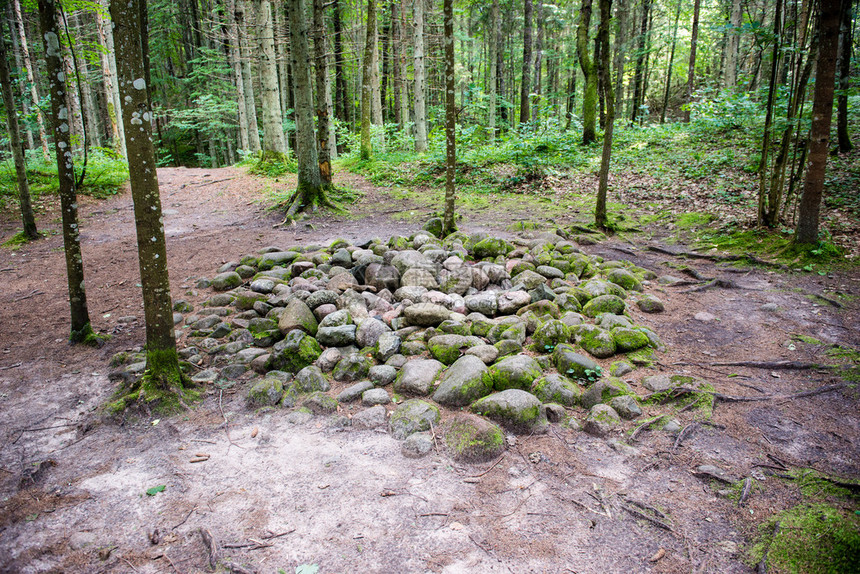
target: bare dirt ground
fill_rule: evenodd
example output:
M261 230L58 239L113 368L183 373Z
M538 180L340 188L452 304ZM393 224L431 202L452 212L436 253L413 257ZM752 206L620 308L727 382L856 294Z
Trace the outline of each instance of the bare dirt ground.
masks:
M695 427L675 449L676 434L646 431L629 449L623 436L615 443L555 426L544 436L519 436L497 462L472 467L454 463L441 452L415 461L401 456L399 443L385 433L336 429L322 416L300 425L289 424L283 411L255 413L245 408L241 388L208 390L204 401L186 415L122 425L100 419L97 409L114 391L107 377L110 356L143 345L144 335L130 193L104 201L81 200L81 224L88 297L94 327L113 336L101 350L68 346L67 296L61 235L54 235L16 250L0 250L0 572L211 572L200 529L208 530L221 548L222 563L262 573L293 572L301 564L318 564L321 572L749 572L742 556L761 521L801 497L792 483L763 474L773 460L852 478L860 476L860 421L857 391L849 388L801 399L717 403L711 426ZM625 377L641 395L640 378L657 372L693 374L709 380L721 394L740 396L784 395L840 382L830 371L779 371L715 366L711 363L741 360L821 360L822 347L791 340L794 334L854 347L860 346L859 283L856 275L798 276L758 270L732 274L707 262L687 263L704 275L728 277L744 288L682 293L683 289L650 287L667 305L662 315L633 314L636 322L653 328L669 346L656 365ZM419 227L390 217L398 211L431 209L399 201L354 175L341 175L341 181L365 194L347 216L319 217L295 227L273 228L280 218L264 209L259 191L273 185L234 169L164 169L160 173L173 295L197 303L209 294L194 290L195 277L212 276L220 264L269 245L324 244L337 237L356 239L413 233ZM624 258L662 274L677 274L677 258L646 251L643 245L610 242L586 249L612 259ZM702 464L719 465L735 480L754 475L760 484L743 508L719 491L726 487L690 472ZM467 214L462 229L502 231L523 215L489 211ZM630 512L637 502L661 511L665 528ZM840 308L809 296L835 291L854 296ZM0 216L0 240L15 232L14 213ZM57 212L41 217L41 230L58 230ZM681 413L681 424L690 425L694 413ZM166 489L150 497L145 490L161 485ZM204 463L189 462L203 452L210 456ZM641 421L658 412L649 407Z

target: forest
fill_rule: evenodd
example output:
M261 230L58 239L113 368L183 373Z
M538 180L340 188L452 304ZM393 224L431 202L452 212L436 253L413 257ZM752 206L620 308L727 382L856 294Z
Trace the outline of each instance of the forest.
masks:
M633 572L850 572L860 563L860 304L860 91L854 0L0 0L0 441L0 572Z

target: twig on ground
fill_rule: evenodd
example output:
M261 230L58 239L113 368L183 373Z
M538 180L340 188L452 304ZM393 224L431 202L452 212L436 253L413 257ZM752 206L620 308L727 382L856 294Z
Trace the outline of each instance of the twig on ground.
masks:
M470 475L466 478L478 478L483 476L487 474L491 471L501 462L505 455L503 452L496 461L488 468L484 471L478 474L474 475Z
M26 295L15 298L11 301L16 302L17 302L32 298L33 297L39 295L44 294L43 292L37 289L35 289Z
M174 570L177 574L182 574L181 572L167 554L165 551L162 555L169 563Z
M18 362L8 366L0 367L0 371L3 371L13 369L21 366L23 362Z
M171 528L171 530L174 530L180 526L182 526L194 512L197 508L196 504L187 514L183 520Z
M662 521L636 509L626 504L621 504L623 509L634 516L645 520L659 527L668 531L673 534L676 534L672 527L668 524L663 522Z
M674 455L684 438L691 434L694 430L700 426L700 422L694 422L689 425L683 428L676 438L671 451Z
M235 179L235 177L229 177L231 178L226 178L222 179L199 183L197 184L189 184L197 187L201 187Z
M220 555L217 543L209 530L204 528L200 528L199 533L206 548L208 557L208 561L210 568L214 571L216 568Z
M780 529L781 522L777 522L775 526L771 536L771 540L765 549L761 560L756 567L755 570L757 574L766 574L767 570L767 558L770 548L778 533Z
M752 480L750 477L744 478L742 491L738 501L738 505L739 507L744 505L751 492Z
M131 567L134 572L139 572L129 560L125 558L122 559Z
M837 308L843 308L843 304L836 300L820 294L813 293L812 296L822 300L833 306Z

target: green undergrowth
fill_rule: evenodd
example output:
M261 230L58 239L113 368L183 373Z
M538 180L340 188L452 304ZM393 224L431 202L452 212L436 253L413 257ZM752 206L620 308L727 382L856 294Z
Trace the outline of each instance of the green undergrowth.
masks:
M112 150L107 148L91 148L86 168L86 176L81 186L76 189L80 195L88 195L99 199L103 199L116 194L122 190L128 178L126 162ZM42 195L54 195L58 193L59 187L56 162L52 160L45 160L40 150L35 152L28 151L26 159L27 175L31 196L36 204ZM17 177L13 161L9 159L0 163L0 208L6 208L8 204L17 206L18 198ZM83 167L83 155L76 154L74 159L76 179L80 177Z
M799 343L822 348L823 354L826 359L822 361L823 365L833 368L835 373L839 376L846 382L855 387L857 383L860 383L860 350L847 346L839 344L829 344L812 337L804 335L793 335L792 340Z
M242 161L238 165L247 169L248 173L270 178L276 178L288 173L293 174L297 172L297 164L290 156L277 156L249 155Z

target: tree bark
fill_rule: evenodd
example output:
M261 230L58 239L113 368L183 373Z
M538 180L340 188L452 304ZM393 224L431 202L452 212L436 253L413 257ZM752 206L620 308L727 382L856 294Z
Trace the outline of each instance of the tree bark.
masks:
M455 216L455 182L456 160L456 122L455 89L454 30L453 0L444 0L443 6L445 54L446 102L446 177L445 204L442 235L444 237L456 231Z
M71 328L70 341L74 343L92 341L94 336L90 323L87 306L77 213L78 209L68 118L69 112L66 102L66 76L60 40L60 32L56 17L56 6L53 0L39 0L38 4L45 54L47 76L50 88L52 115L51 119L58 173L65 257L68 281L71 316Z
M532 17L533 7L532 0L524 0L524 5L523 54L520 97L520 109L519 120L520 124L527 124L530 120L530 95L532 87L530 74L533 63L532 52Z
M543 0L537 0L537 36L534 53L534 78L533 82L535 98L532 103L532 120L536 122L540 119L540 112L542 89L543 79L542 75L544 44L544 7Z
M800 203L795 240L796 244L812 244L818 241L820 201L822 197L830 139L830 131L832 116L841 4L841 0L820 0L819 50L815 85L809 148L809 162Z
M20 76L21 73L26 73L21 52L20 41L19 37L15 30L16 24L14 13L11 3L6 3L6 10L9 24L11 28L10 35L12 42L12 48L15 64L16 75ZM31 108L29 89L24 81L18 80L18 87L20 92L24 117L29 117ZM27 141L27 149L34 150L36 145L36 139L29 125L25 123L24 128Z
M362 69L361 125L360 130L360 154L362 159L369 159L372 155L371 126L373 101L373 56L375 39L376 17L375 0L368 0L368 7L364 53Z
M742 22L742 11L741 0L732 0L729 24L729 28L726 33L727 37L723 71L723 89L729 90L734 89L737 81L737 66L740 41L740 29Z
M372 86L372 124L380 126L384 125L383 112L383 98L381 86L380 69L379 30L379 25L378 14L376 10L375 0L374 1L374 10L375 14L373 31L371 76Z
M224 16L226 27L226 31L224 39L227 45L228 58L231 69L233 83L236 89L238 103L237 107L238 115L239 147L246 152L250 150L250 144L248 126L247 108L245 104L245 93L240 52L238 27L235 18L235 0L226 0L226 7Z
M661 124L665 123L665 120L671 85L672 76L677 37L681 6L681 0L676 0L676 10L673 28L672 40L669 59L667 69L667 76L661 113L660 122Z
M20 38L23 63L27 73L27 81L30 86L30 92L33 107L37 112L37 120L39 128L39 134L43 155L47 161L50 157L45 119L40 107L40 100L35 83L33 63L30 56L24 23L20 4L20 0L13 0L13 6L18 32Z
M271 4L269 0L255 0L257 9L262 89L263 136L262 149L264 159L271 157L280 158L287 155L287 150L283 127L283 113L281 108L276 57L275 53L273 20L271 10Z
M244 87L244 103L248 125L249 148L252 153L256 154L260 153L262 149L257 118L253 79L251 67L251 50L245 29L245 5L244 0L235 0L234 13L234 19L236 23L237 43L239 50L239 56L241 60L242 80ZM238 104L243 105L242 100Z
M414 48L413 52L414 64L414 93L415 149L417 153L427 152L428 147L425 102L425 79L424 12L424 0L413 0L414 12L413 32Z
M0 85L2 85L2 95L5 108L10 144L16 172L16 176L19 194L19 202L23 228L22 233L23 237L30 240L39 238L30 199L30 195L23 150L20 134L17 111L13 94L3 31L3 22L0 20Z
M759 183L757 221L758 225L766 225L768 210L778 213L778 209L771 210L768 204L767 181L769 161L768 163L768 154L771 144L771 129L773 118L773 112L777 75L780 59L780 52L782 41L782 16L783 0L777 0L773 31L774 45L772 55L771 72L766 107L766 115L761 150L761 159L758 167Z
M853 0L842 0L843 4L840 22L841 48L839 63L839 94L837 100L837 133L840 152L845 153L852 150L853 146L848 129L848 91L850 87L850 71L853 48L853 31L852 27L853 19L852 11Z
M615 115L615 106L610 65L610 51L609 40L612 9L612 0L599 0L601 19L597 35L597 42L600 46L601 60L599 64L599 72L603 79L605 94L605 123L598 190L595 208L595 225L600 229L607 229L607 219L606 204L608 189L608 180L611 158L611 152Z
M634 75L634 83L632 107L630 123L635 124L639 116L644 100L644 86L645 64L648 44L647 39L649 32L649 16L651 4L651 0L643 0L637 56Z
M496 130L497 96L497 84L498 76L497 55L499 50L500 34L500 25L499 0L493 0L491 11L491 32L489 36L489 61L490 69L489 92L488 119L488 124L489 140L491 145L495 142Z
M585 88L583 96L583 145L588 145L596 140L597 90L598 77L597 68L588 51L589 40L588 35L592 12L593 0L582 0L579 24L577 30L577 48L579 61L585 80Z
M112 22L104 17L100 10L97 14L97 27L100 44L105 48L100 53L102 68L103 82L107 107L107 115L109 120L112 143L122 156L126 157L125 141L122 122L120 115L120 102L118 86L115 80L116 76L116 68ZM100 0L102 8L108 11L110 0Z
M624 86L623 82L626 52L625 54L626 47L625 43L627 24L627 12L628 8L624 5L624 0L618 0L615 10L617 15L614 54L615 83L614 88L614 104L617 109L623 109L624 92L623 90Z
M146 30L141 21L141 0L111 1L111 15L115 28L118 80L121 96L133 202L134 206L137 242L146 328L146 354L147 360L146 383L141 391L145 394L151 389L157 393L171 392L182 387L182 378L176 347L163 221L156 169L155 149L152 142L153 128L153 117L147 94L149 87L145 82L143 44L149 43ZM159 397L150 395L143 400L152 400Z
M318 153L318 164L320 184L325 187L330 187L332 183L331 162L329 150L330 127L329 102L326 96L330 94L328 81L327 48L325 29L323 0L313 0L313 33L314 55L316 82L316 106ZM294 5L298 7L305 2L301 0L294 0ZM296 72L296 91L297 100L299 86L298 77ZM304 50L307 51L307 39L305 35L304 44ZM291 18L291 36L293 23ZM313 122L309 128L313 131Z
M344 64L343 58L341 12L339 4L339 0L333 0L333 19L334 35L333 40L335 56L335 96L334 101L335 115L337 119L345 123L349 121L347 116L346 101L346 83L343 70Z
M686 94L686 105L683 114L683 118L684 122L689 123L690 119L690 107L692 104L692 96L694 87L696 58L698 38L699 22L701 0L695 0L694 5L694 10L691 34L691 43Z

